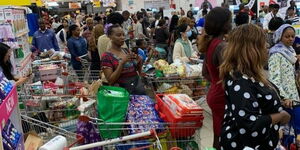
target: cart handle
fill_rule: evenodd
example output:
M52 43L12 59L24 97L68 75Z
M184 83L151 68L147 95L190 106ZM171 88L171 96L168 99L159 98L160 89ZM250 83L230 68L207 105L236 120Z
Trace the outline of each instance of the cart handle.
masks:
M159 140L157 136L156 131L154 129L150 129L152 130L145 132L132 135L130 135L113 139L103 141L90 144L84 145L79 146L75 147L64 148L64 150L84 150L93 148L98 147L104 146L106 145L113 144L121 142L135 139L143 137L152 135L153 136L154 136ZM158 140L158 144L161 146L159 141ZM72 144L71 146L73 146Z

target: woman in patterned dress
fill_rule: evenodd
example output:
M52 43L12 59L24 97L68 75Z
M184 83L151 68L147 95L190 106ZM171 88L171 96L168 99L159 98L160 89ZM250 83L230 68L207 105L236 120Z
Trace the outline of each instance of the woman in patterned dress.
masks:
M299 96L296 84L295 77L295 64L297 61L296 55L295 51L292 46L294 42L295 38L295 30L291 25L285 24L284 24L276 30L274 42L277 43L270 49L269 54L269 59L268 63L269 71L269 80L278 87L280 91L280 96L284 97L285 103L284 101L285 106L290 107L292 106L292 100L298 100L299 102Z
M281 105L281 99L276 88L272 83L268 81L263 68L268 57L266 45L266 39L264 31L256 25L250 24L246 24L238 27L231 32L228 38L228 44L223 56L224 61L220 67L220 77L223 82L226 96L226 100L224 120L222 128L220 141L221 149L228 150L274 150L279 140L278 130L280 125L288 123L290 119L290 115L285 111ZM243 42L239 41L243 38Z

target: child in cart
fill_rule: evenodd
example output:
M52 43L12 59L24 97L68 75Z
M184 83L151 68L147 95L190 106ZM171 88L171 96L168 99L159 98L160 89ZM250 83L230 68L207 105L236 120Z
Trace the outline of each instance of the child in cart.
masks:
M136 52L142 59L145 64L149 64L150 61L155 53L155 52L151 46L147 46L147 44L145 40L143 39L140 39L136 40L136 47L137 45L136 49L137 48Z

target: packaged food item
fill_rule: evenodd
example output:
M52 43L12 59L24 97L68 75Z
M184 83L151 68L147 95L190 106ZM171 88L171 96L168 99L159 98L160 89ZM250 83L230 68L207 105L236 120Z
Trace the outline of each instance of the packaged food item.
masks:
M162 123L160 122L164 122L162 120L155 109L155 104L153 100L148 96L144 95L132 95L130 98L130 102L129 104L127 117L127 121L132 123L134 124L129 125L131 129L129 134L134 134L143 132L148 131L151 129L162 129L163 127Z
M186 75L186 69L185 65L181 65L177 67L177 74L181 77L185 77Z
M164 68L169 66L168 62L162 59L159 60L154 62L153 67L154 65L155 69L160 70L164 70Z
M156 99L157 103L156 109L159 113L160 116L164 121L168 123L171 134L173 138L182 138L189 137L193 135L197 129L203 125L203 120L204 118L202 114L186 115L182 116L180 113L176 113L176 111L173 111L171 107L163 100L164 96L165 95L156 95Z
M168 89L164 92L162 93L168 94L172 94L179 93L179 89L180 90L177 86L173 86L172 88Z
M187 95L185 94L166 94L165 96L164 94L163 100L171 109L172 111L177 113L177 114L181 116L190 115L202 115L203 113L203 109L193 100Z
M181 85L180 88L181 88L181 92L179 93L186 94L191 97L193 96L193 92L190 88L189 86L185 85Z
M178 76L177 71L177 70L176 66L169 65L169 66L164 67L163 69L163 73L165 77L173 77Z
M187 64L186 67L186 76L189 77L197 77L202 76L202 64L192 65Z
M173 87L173 86L167 83L163 83L162 85L158 87L157 91L160 93L163 93L169 89Z
M41 65L39 68L39 70L41 78L42 81L53 80L55 80L57 78L58 68L60 68L56 65L52 65L52 64L50 65Z
M3 141L4 144L6 148L9 148L6 150L15 150L19 142L19 140L21 137L22 136L21 133L19 133L10 120L8 120L5 126L2 131L2 136L5 141Z

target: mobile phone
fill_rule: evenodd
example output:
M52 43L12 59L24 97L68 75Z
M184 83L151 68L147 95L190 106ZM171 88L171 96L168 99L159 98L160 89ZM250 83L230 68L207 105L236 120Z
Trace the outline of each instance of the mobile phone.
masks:
M29 77L33 74L31 73L26 76Z

